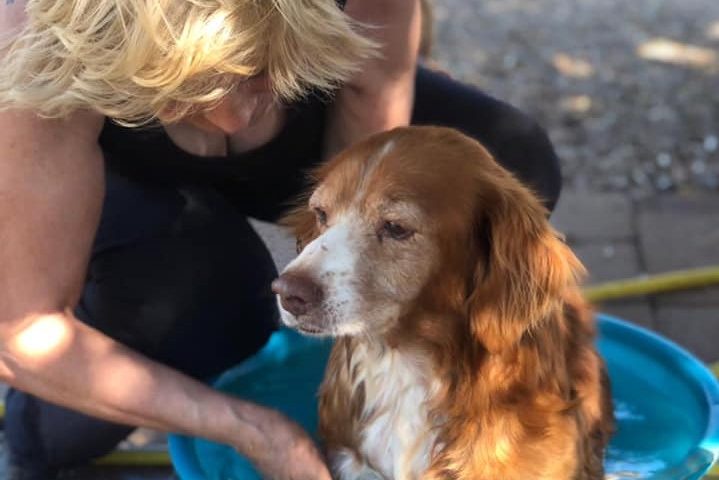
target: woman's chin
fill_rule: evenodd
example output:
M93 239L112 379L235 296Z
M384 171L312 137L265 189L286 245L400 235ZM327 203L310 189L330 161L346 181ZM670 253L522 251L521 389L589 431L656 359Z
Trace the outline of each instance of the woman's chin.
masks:
M277 136L285 125L286 113L283 107L277 103L273 103L262 111L258 111L252 118L250 124L246 127L230 135L228 143L231 153L241 153L259 148L267 143Z

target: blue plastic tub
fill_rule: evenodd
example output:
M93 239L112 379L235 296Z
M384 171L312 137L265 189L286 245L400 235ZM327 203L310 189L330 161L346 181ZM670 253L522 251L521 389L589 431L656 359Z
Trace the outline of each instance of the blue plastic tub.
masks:
M598 347L606 360L611 378L618 428L607 453L606 466L608 479L694 480L702 477L709 469L719 453L719 384L702 363L673 343L649 331L605 315L599 315L599 332ZM323 374L323 369L330 347L328 342L303 337L291 331L284 330L274 334L269 343L257 355L221 376L215 384L219 389L277 408L296 420L311 432L315 432L317 422L315 392ZM247 461L230 448L201 439L171 435L169 441L170 453L177 472L182 480L251 480L260 478Z

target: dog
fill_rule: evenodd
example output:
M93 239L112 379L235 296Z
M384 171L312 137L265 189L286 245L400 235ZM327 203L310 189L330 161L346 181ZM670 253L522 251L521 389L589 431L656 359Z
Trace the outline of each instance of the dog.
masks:
M344 151L314 172L315 189L306 203L290 213L285 222L297 236L299 254L273 283L284 324L308 335L336 337L319 394L320 432L334 476L339 479L593 480L603 478L603 453L613 428L611 397L604 364L594 347L595 330L593 315L577 287L584 268L548 222L548 213L534 194L499 164L480 143L452 129L437 127L404 127L372 136Z

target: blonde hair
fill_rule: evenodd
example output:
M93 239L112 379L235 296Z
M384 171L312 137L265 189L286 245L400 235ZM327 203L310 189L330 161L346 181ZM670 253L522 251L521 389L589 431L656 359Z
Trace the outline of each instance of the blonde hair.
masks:
M243 77L266 73L274 92L282 99L296 99L310 88L331 91L355 72L360 62L374 54L376 45L359 33L357 26L330 0L27 0L28 24L9 44L0 73L0 107L32 108L43 116L60 117L76 109L89 108L126 123L143 123L162 114L166 121L177 120L200 109L210 108L231 91Z

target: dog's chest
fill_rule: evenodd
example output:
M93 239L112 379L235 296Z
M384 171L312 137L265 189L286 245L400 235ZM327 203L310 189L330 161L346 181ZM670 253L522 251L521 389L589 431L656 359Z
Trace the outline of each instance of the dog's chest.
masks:
M438 388L438 382L433 379L430 365L419 356L390 349L373 349L361 347L355 351L351 361L355 374L353 381L355 391L363 385L365 396L364 408L361 413L360 450L367 464L387 479L401 480L416 478L429 467L429 459L435 436L428 416L428 403Z

